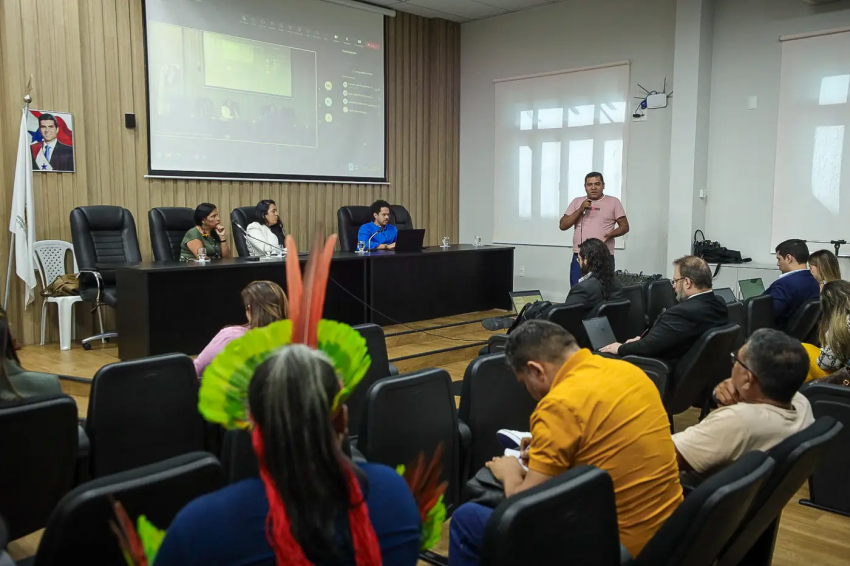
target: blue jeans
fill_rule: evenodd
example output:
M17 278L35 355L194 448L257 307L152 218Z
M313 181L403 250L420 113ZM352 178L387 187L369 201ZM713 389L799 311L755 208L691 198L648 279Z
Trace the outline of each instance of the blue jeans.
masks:
M578 262L578 254L574 253L572 257L570 268L570 286L572 287L576 285L581 277L582 276L581 269ZM616 269L615 268L615 259L613 255L611 255L612 270Z
M480 554L486 525L494 510L476 503L465 503L456 509L452 516L450 525L449 566L478 566L480 559Z

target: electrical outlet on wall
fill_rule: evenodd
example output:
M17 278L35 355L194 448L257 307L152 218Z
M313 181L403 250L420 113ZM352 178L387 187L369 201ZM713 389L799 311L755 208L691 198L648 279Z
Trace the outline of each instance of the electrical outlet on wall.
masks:
M519 271L519 276L524 278L525 270L524 266L520 266Z

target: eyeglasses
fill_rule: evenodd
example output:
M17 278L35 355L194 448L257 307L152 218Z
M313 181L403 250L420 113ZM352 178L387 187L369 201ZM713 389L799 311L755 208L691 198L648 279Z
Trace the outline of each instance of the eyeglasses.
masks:
M731 352L730 355L733 365L736 363L740 364L743 368L751 373L754 377L758 377L756 375L751 368L750 368L740 360L737 356L737 352Z
M680 278L674 278L669 281L671 281L671 285L675 285L677 282L682 281L689 278L685 277L682 277Z

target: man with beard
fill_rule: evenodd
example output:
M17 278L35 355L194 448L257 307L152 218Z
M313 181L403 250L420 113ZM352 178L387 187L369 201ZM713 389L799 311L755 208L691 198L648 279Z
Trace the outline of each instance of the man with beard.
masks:
M705 261L695 256L686 256L674 261L674 277L671 281L678 303L661 314L652 327L643 336L630 339L625 344L613 343L601 349L602 352L622 356L634 355L658 359L670 366L672 374L676 364L706 331L728 324L728 314L725 301L715 295L712 289L712 273Z

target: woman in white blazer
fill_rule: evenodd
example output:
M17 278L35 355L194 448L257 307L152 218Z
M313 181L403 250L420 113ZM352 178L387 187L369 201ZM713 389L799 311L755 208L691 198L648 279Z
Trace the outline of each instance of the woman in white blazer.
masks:
M285 237L275 201L271 200L262 200L257 204L255 212L255 221L248 225L246 241L251 256L257 257L277 254L285 247Z

